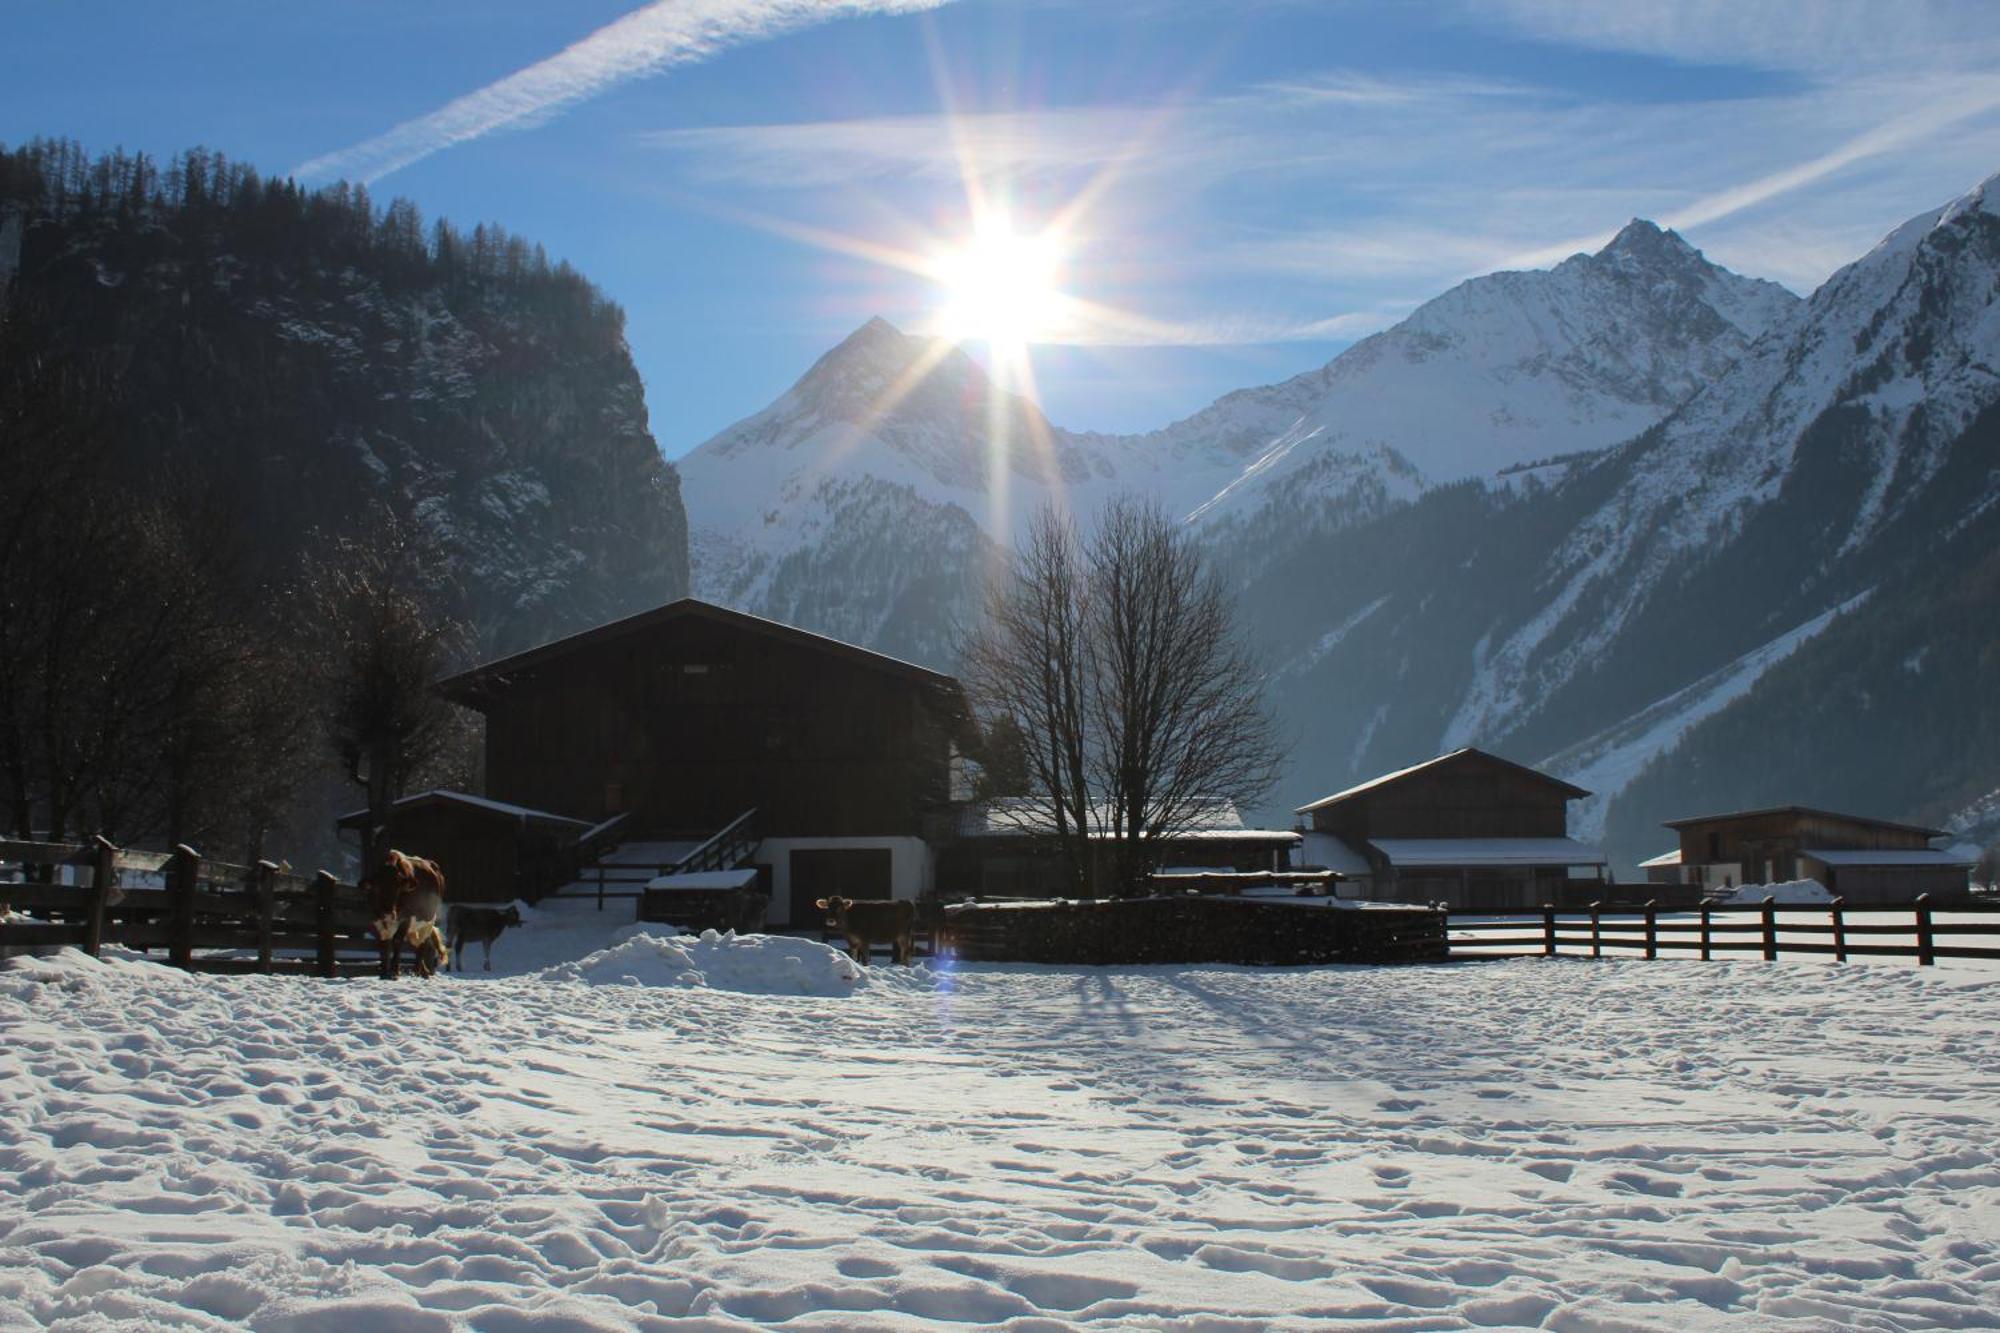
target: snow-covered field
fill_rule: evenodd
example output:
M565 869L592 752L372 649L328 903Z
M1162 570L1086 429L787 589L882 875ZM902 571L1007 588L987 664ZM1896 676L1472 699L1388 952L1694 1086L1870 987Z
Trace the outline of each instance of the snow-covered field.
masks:
M1888 966L1553 960L1421 968L845 969L815 942L628 940L616 953L539 975L397 983L193 977L134 961L14 960L0 974L0 1323L337 1329L1085 1327L1152 1328L1903 1328L2000 1326L2000 987L1984 974Z

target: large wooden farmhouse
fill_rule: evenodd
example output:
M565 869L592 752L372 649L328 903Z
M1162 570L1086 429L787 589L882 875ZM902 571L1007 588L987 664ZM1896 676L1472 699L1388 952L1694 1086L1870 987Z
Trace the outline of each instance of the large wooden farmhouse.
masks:
M482 714L485 721L485 804L528 814L512 827L541 830L554 818L584 829L622 815L621 836L693 844L729 826L744 832L742 860L757 867L777 925L810 918L799 906L825 895L916 897L934 883L934 860L926 832L947 820L954 747L967 717L962 691L950 676L808 632L690 598L471 669L440 684L444 695ZM437 827L438 801L398 812L390 833L420 852L440 842L465 866L499 866L505 857L468 854L471 839L512 836L480 805L441 803L457 815L448 831ZM460 896L507 899L532 885L472 882Z
M1664 825L1679 835L1679 848L1641 864L1652 882L1696 886L1715 893L1747 885L1812 879L1851 904L1909 902L1922 893L1940 899L1968 896L1970 871L1976 855L1935 845L1950 836L1942 830L1798 806L1789 806L1678 819Z
M1464 748L1376 778L1301 807L1297 814L1311 821L1302 847L1303 864L1335 870L1347 881L1342 894L1380 901L1443 903L1456 911L1517 911L1594 896L1605 880L1607 861L1601 850L1568 837L1567 803L1591 793L1546 774L1477 749Z

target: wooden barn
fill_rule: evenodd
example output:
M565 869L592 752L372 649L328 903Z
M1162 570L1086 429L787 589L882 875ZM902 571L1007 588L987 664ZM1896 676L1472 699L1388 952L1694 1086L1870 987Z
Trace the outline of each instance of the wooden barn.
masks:
M1054 827L1054 816L1046 798L1000 798L963 807L957 818L957 839L940 857L940 884L947 889L991 896L1056 896L1064 891L1060 861L1045 839ZM1247 826L1234 803L1217 800L1204 806L1190 826L1162 840L1160 867L1167 869L1208 869L1246 872L1284 870L1301 839L1296 831L1260 829ZM1108 830L1112 820L1107 808L1094 819L1100 830ZM1109 836L1107 831L1093 836L1100 842Z
M546 883L550 867L558 863L563 851L589 829L589 822L454 791L430 790L394 802L387 826L387 846L436 861L446 872L452 901L501 902L535 896ZM336 823L341 830L360 831L369 817L365 808L340 817Z
M1298 815L1310 821L1301 852L1302 863L1337 871L1345 880L1342 895L1381 901L1444 903L1455 911L1521 911L1552 902L1564 905L1600 896L1608 864L1601 850L1568 837L1567 804L1591 793L1543 773L1477 749L1464 748L1346 789L1299 808Z
M954 752L968 713L958 683L951 677L840 641L693 599L686 599L469 670L440 684L444 694L485 717L485 793L492 801L555 812L592 824L624 814L623 837L697 840L747 817L774 925L811 919L810 900L826 895L915 897L933 883L933 856L924 834L946 816Z
M1936 899L1968 897L1975 854L1936 845L1950 836L1942 830L1800 806L1787 806L1678 819L1664 825L1679 836L1679 848L1642 864L1652 882L1691 885L1718 894L1746 885L1812 879L1852 904L1905 903L1924 893Z

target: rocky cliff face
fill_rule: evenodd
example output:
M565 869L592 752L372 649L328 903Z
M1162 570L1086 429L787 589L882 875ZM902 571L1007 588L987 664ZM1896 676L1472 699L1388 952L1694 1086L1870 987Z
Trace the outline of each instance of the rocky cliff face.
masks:
M41 144L0 156L0 199L14 272L8 295L42 325L50 354L98 368L107 389L102 429L141 484L169 485L226 518L261 569L279 578L315 533L355 531L376 506L434 530L450 553L486 649L505 651L681 595L687 590L686 530L677 477L656 450L618 308L572 271L496 230L423 232L405 203L381 213L359 192L306 193L197 153L159 173L141 159L85 160L73 145Z

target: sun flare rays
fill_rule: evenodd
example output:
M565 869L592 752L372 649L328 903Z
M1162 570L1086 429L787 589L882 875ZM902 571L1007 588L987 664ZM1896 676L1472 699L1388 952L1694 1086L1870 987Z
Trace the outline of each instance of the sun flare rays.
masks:
M1019 180L1016 159L997 148L983 161L981 136L969 133L941 51L933 44L931 55L935 86L957 169L960 206L922 220L897 213L882 197L860 199L876 218L867 236L775 217L736 215L738 220L825 252L919 279L926 303L912 330L932 341L881 388L844 434L837 452L843 455L869 436L957 349L968 349L984 364L988 386L983 402L965 404L976 415L985 457L989 532L1004 541L1016 525L1010 497L1017 477L1031 480L1059 509L1069 509L1056 440L1036 404L1035 349L1158 340L1165 323L1081 293L1102 288L1107 269L1094 268L1092 251L1106 248L1106 239L1092 230L1118 180L1164 126L1165 113L1149 117L1136 136L1074 188L1052 197L1045 183Z

